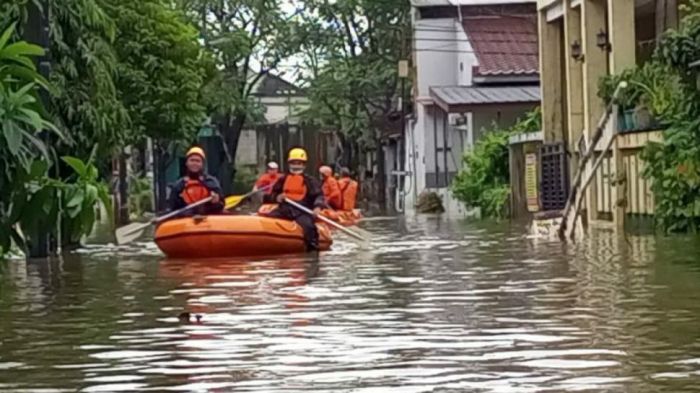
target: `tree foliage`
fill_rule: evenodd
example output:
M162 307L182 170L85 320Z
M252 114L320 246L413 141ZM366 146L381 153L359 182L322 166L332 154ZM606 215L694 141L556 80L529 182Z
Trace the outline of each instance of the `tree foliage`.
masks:
M63 139L57 128L43 117L44 110L37 98L37 86L46 86L45 80L37 73L33 58L44 54L41 48L23 41L12 41L14 27L9 27L0 37L0 123L2 134L0 138L0 223L0 258L8 252L12 243L25 250L39 233L54 232L58 217L65 212L64 221L67 225L78 220L80 225L67 226L66 236L75 238L87 234L94 224L94 199L101 197L109 205L104 186L96 177L97 169L93 166L88 166L78 159L65 159L74 169L79 165L92 174L67 182L58 180L49 175L55 154L54 150L45 142L53 133L59 140Z
M115 51L118 61L114 78L119 97L126 109L130 119L129 140L133 141L149 137L160 140L190 143L205 118L205 109L203 105L203 86L210 66L202 48L197 41L197 31L185 22L183 15L168 6L168 2L161 0L104 0L106 14L114 21L116 29Z
M689 4L686 14L677 30L671 30L664 34L654 56L654 62L659 65L659 72L654 79L667 80L669 75L675 75L673 85L666 84L654 89L652 104L663 109L658 115L665 128L663 143L649 143L642 156L646 163L645 176L651 180L655 199L655 215L660 228L667 232L696 230L700 224L700 95L696 85L697 69L693 70L689 66L691 62L700 59L700 1L693 0ZM673 94L658 94L659 91L673 91Z
M510 194L510 178L508 161L508 142L510 137L521 133L541 130L541 113L538 109L527 114L512 127L504 129L495 126L485 134L463 158L463 168L457 175L452 184L452 192L456 198L472 208L480 208L483 217L503 218L507 213L507 205Z
M232 168L241 132L247 121L260 119L263 113L258 101L253 95L254 89L264 76L276 70L285 59L298 52L300 41L298 31L298 19L296 13L285 11L288 1L280 0L178 0L177 4L186 11L192 23L196 24L207 49L212 52L218 72L210 82L206 91L207 103L223 139L228 161L225 169ZM221 180L230 184L232 175Z
M305 75L311 106L306 113L306 119L319 125L371 143L375 142L375 132L397 108L400 82L398 74L398 60L409 58L410 23L409 19L410 5L409 1L375 0L340 0L333 2L326 0L307 0L304 15L307 40L303 46L304 66L311 71Z
M68 130L69 146L59 149L86 159L95 145L99 146L98 152L100 156L107 156L124 143L129 125L129 114L119 96L114 79L117 72L118 58L113 45L116 33L116 27L114 22L105 11L102 3L97 0L63 0L48 2L49 26L51 33L50 47L52 63L51 81L55 88L55 93L50 101L50 109L56 122L61 129Z

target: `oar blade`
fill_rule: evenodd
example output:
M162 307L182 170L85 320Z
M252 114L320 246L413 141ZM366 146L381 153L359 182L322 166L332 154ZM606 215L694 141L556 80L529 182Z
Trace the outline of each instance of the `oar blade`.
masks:
M145 229L149 227L152 223L134 223L118 228L115 233L117 244L121 245L130 243L142 236Z
M229 210L235 207L241 203L245 197L245 195L233 195L235 196L230 196L225 199L225 210Z

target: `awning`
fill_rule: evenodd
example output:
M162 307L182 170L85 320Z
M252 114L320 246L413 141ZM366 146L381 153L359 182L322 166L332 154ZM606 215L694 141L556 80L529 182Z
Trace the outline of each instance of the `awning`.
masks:
M541 99L539 86L499 86L495 87L471 86L446 86L442 87L430 87L430 95L438 106L448 113L461 113L468 112L481 107L490 106L500 106L530 104L538 104Z

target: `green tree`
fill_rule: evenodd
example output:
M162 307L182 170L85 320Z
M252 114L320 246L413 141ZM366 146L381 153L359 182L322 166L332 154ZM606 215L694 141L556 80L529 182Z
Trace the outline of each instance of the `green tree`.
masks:
M165 199L165 172L173 146L191 143L205 118L203 87L207 78L214 70L212 60L199 43L196 29L187 23L183 14L170 6L170 2L162 0L104 0L106 13L116 24L115 52L119 61L116 68L115 82L120 98L130 117L129 142L140 143L146 137L153 138L156 155L156 179L158 194L156 200L162 203Z
M50 47L52 62L51 82L55 87L49 108L57 125L63 130L68 130L69 143L59 148L60 152L67 152L87 160L93 146L98 145L98 157L108 157L126 143L126 133L129 128L129 114L119 96L114 78L117 73L118 59L113 45L116 32L116 26L105 10L100 0L63 0L47 2L51 38Z
M56 223L61 215L67 224L78 222L65 236L77 238L89 233L95 220L93 207L99 197L108 204L104 185L97 181L96 167L83 164L79 159L65 159L74 168L83 168L92 175L79 177L70 182L59 181L48 175L56 152L44 142L53 134L60 140L64 139L57 128L41 115L45 112L37 98L38 86L47 87L45 80L37 73L33 58L44 55L41 48L23 41L13 41L14 27L9 27L0 37L0 147L0 245L0 258L7 253L12 242L25 251L42 243L39 238L45 238L51 233L56 233Z
M248 121L259 119L263 115L258 102L253 95L255 87L264 76L277 69L281 62L297 52L300 43L298 31L297 13L287 13L284 6L290 3L282 0L178 0L177 3L186 10L191 19L198 27L205 45L214 55L218 72L210 82L206 91L208 105L223 139L224 150L227 158L220 171L225 192L230 192L235 173L233 169L241 132Z
M305 42L302 48L305 68L310 71L303 77L310 100L310 107L305 114L305 120L327 129L335 130L345 137L347 150L351 151L364 148L376 148L380 143L381 132L387 127L400 121L399 101L401 84L398 74L398 61L409 57L410 18L410 1L378 0L340 0L333 2L325 0L308 0L303 13L304 21ZM379 168L377 190L384 190L383 150L379 148L377 160ZM383 191L376 197L383 202Z

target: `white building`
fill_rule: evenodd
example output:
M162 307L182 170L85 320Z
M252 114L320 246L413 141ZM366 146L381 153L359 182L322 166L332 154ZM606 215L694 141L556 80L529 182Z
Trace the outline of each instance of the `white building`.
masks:
M405 149L403 199L406 213L413 212L418 195L425 190L437 192L442 198L447 213L453 216L465 216L467 212L463 204L453 198L449 186L462 164L463 155L493 123L503 126L511 125L523 114L537 106L540 100L538 65L537 17L535 0L413 0L414 94L414 111L404 133Z
M309 103L302 89L279 76L271 74L267 74L253 87L253 94L258 100L264 112L263 122L255 123L249 120L247 129L242 131L236 156L236 166L262 167L270 157L266 157L265 148L266 131L264 125L273 130L276 126L298 125L301 112L308 107Z

